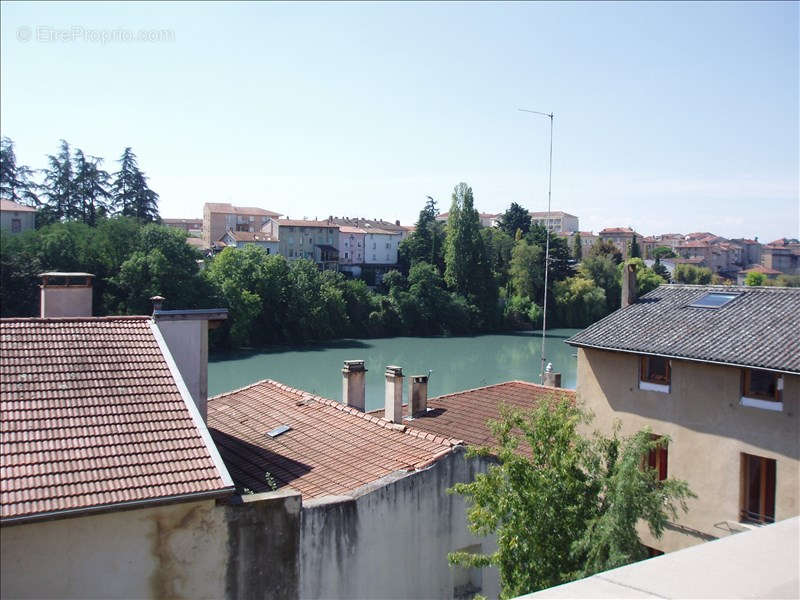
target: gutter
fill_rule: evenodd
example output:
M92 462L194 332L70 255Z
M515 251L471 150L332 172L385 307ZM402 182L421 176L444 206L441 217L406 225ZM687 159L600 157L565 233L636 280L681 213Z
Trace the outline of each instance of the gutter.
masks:
M225 497L236 493L233 486L217 490L184 494L107 504L58 511L54 511L4 518L0 521L0 526L8 526L26 523L74 517L84 516L121 510L126 510L191 501L195 501Z
M637 350L609 347L565 340L565 343L574 347L579 347L618 352L640 355L641 356L653 356L670 359L682 360L707 364L713 364L732 367L755 369L796 376L800 376L800 372L754 365L711 360L695 358L684 356Z

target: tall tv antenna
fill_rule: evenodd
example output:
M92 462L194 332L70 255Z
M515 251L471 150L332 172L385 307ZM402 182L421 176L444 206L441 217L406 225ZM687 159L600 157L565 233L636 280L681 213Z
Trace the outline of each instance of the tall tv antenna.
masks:
M553 137L553 132L554 114L520 108L519 111L544 116L550 119L549 162L548 187L548 197L547 210L545 222L546 238L546 247L544 277L543 321L541 345L541 354L540 383L544 382L545 365L546 361L545 354L546 323L547 313L547 303L549 260L550 232L549 225L551 209L552 173Z

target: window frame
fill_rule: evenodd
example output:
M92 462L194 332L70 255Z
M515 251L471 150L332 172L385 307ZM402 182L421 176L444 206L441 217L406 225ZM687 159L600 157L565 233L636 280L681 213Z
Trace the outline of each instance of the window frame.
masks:
M640 355L639 360L639 390L652 391L663 393L670 393L671 387L671 377L672 373L671 360L666 358L652 355ZM647 378L648 368L648 363L652 358L657 358L665 361L666 367L666 381Z
M740 405L748 407L779 412L783 412L783 390L784 380L781 374L760 369L743 368L741 372L741 390ZM754 371L770 374L774 380L775 391L772 398L762 394L754 393L751 388L752 375Z
M668 477L668 442L657 447L650 450L645 458L645 463L649 469L656 469L658 482L665 481ZM662 435L651 433L650 437L653 442L665 437Z

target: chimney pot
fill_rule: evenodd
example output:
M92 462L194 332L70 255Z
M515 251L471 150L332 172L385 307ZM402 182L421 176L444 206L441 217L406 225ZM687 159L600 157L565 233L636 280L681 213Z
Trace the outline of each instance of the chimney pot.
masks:
M427 399L428 375L413 375L411 379L409 387L409 414L413 416L420 413L425 413L427 410Z
M562 381L562 373L555 373L551 371L546 371L544 374L542 383L546 386L559 388L562 387L561 381Z
M385 396L385 405L384 418L394 423L402 423L402 407L403 385L403 378L402 367L390 365L386 367L385 375L386 379Z
M346 360L342 369L343 379L343 404L356 409L362 412L365 410L365 375L367 371L364 360Z
M150 298L150 299L153 304L153 313L162 310L162 306L165 299L164 297L157 295Z

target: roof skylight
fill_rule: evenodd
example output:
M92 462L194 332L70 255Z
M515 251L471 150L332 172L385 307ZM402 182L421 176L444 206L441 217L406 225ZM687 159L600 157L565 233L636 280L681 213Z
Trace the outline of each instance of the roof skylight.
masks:
M281 425L270 431L266 433L268 437L274 438L278 436L291 430L291 426L287 425Z
M738 297L741 294L735 293L728 293L712 292L706 294L688 305L691 307L712 308L720 308Z

